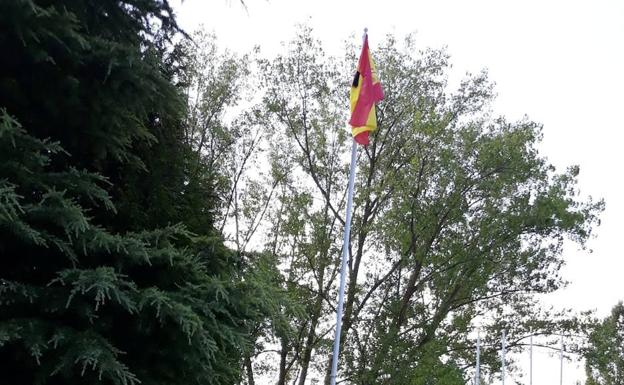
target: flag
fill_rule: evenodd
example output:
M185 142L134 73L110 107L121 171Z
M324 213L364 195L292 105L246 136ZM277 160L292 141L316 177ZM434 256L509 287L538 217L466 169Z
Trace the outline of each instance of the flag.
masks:
M369 132L374 131L377 127L375 108L375 103L383 99L383 91L376 73L376 68L369 50L368 43L368 36L365 35L364 42L350 93L351 113L351 117L349 122L352 127L352 134L357 143L364 145L369 145Z

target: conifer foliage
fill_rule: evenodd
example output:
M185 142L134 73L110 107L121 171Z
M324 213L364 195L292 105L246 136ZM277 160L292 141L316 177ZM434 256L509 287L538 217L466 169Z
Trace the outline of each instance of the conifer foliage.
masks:
M48 1L17 0L0 3L0 140L0 340L1 384L222 384L235 382L248 319L262 316L263 300L246 294L259 291L263 269L247 280L240 280L240 269L212 229L210 179L199 172L182 137L184 106L174 81L179 67L171 37L180 34L166 0L93 1L72 0Z

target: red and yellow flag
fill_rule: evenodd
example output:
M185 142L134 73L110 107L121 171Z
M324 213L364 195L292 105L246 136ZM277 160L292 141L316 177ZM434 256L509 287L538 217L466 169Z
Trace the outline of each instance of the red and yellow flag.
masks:
M350 124L352 127L352 134L357 143L364 145L369 145L369 132L374 131L377 127L375 108L375 103L382 100L384 96L381 84L377 78L375 65L369 50L368 43L368 36L366 35L353 82L350 93L351 113Z

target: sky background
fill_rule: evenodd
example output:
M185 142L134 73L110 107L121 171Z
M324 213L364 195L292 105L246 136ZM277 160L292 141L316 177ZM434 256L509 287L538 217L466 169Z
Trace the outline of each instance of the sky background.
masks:
M494 1L478 0L355 1L323 0L245 0L246 9L235 0L173 0L179 24L189 33L202 25L216 33L220 46L244 54L258 44L265 55L274 55L293 37L298 23L310 25L328 53L340 55L346 39L352 36L360 37L364 27L368 27L372 53L385 34L392 33L399 37L415 31L418 48L447 46L453 67L450 76L451 83L465 74L486 68L496 85L497 98L493 111L514 121L526 116L544 125L541 152L560 170L575 163L580 166L579 186L583 195L606 200L606 209L601 218L602 222L588 246L593 252L570 245L565 249L563 277L571 283L565 290L544 297L544 302L559 307L572 307L579 310L595 309L598 316L605 317L618 300L624 300L624 265L620 243L624 228L623 178L624 152L622 115L624 111L624 0L561 1L553 0ZM559 360L544 351L535 350L533 385L551 385L559 381ZM571 385L584 378L581 363L572 361L565 363L563 384ZM528 384L527 376L515 380ZM520 358L528 364L528 352Z

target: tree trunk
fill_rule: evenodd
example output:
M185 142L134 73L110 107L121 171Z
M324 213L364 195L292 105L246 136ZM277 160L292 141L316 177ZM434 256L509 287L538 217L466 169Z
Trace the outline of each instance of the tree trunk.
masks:
M311 354L313 349L314 340L317 334L315 333L318 322L319 315L317 311L311 324L307 338L301 362L301 371L299 379L299 385L304 385L311 358ZM321 305L321 300L320 296L317 300L316 305L319 309Z
M253 370L251 359L248 353L245 357L244 361L247 377L247 381L248 385L255 385Z
M277 385L286 385L287 371L287 365L286 361L288 353L288 343L285 338L282 338L281 343L280 361L279 368L279 375Z

